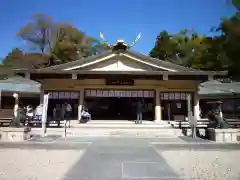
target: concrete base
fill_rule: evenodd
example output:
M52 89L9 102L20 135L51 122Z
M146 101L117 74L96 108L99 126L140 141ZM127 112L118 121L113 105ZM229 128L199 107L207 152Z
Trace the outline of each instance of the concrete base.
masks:
M3 128L0 128L0 140L3 141L21 141L28 140L30 138L30 134L29 133L31 129L29 128L18 128L7 127Z
M220 129L208 128L206 134L207 134L207 138L210 140L218 142L226 142L228 143L233 142L237 142L238 140L238 136L240 132L240 129Z
M206 137L206 130L203 128L198 128L197 131L197 136L204 138ZM182 132L185 136L191 136L192 134L192 130L189 128L184 128L183 127Z

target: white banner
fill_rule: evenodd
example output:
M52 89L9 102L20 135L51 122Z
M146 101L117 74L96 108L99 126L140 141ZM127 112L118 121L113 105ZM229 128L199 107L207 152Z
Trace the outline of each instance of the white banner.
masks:
M43 103L42 116L42 123L45 123L47 120L47 116L48 104L49 94L45 94L44 97Z

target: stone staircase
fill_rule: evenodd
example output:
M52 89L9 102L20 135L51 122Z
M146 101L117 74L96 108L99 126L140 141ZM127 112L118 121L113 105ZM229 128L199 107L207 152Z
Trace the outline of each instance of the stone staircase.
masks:
M173 129L169 123L165 121L155 122L149 121L145 121L141 124L136 124L132 121L120 120L93 120L85 124L80 124L76 121L71 121L71 127L67 129L67 136L70 137L131 137L148 138L181 136L182 134L181 129ZM47 128L47 135L58 135L65 136L64 128ZM38 128L33 128L32 131L33 134L37 134L42 130Z

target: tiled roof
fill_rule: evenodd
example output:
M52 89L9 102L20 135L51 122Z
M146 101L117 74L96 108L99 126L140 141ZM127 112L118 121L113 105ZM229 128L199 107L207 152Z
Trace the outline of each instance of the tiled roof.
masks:
M17 76L13 77L10 77L6 79L2 80L0 80L0 89L1 91L10 92L18 92L35 93L40 93L40 90L41 84L35 81L34 81L24 78Z
M189 68L182 66L166 61L154 58L151 58L150 56L140 53L128 50L128 51L121 52L137 58L144 60L153 64L178 71L192 71L201 72L200 70L192 69L194 68ZM76 66L91 62L97 60L97 59L106 57L114 53L110 50L111 51L106 51L105 53L98 55L91 56L86 58L84 58L74 61L62 64L49 67L43 69L50 70L58 70Z
M234 82L224 83L218 80L214 80L212 81L208 81L200 84L199 90L199 94L202 95L213 95L217 94L226 95L240 94L240 82Z
M77 66L83 64L93 61L97 59L102 58L111 54L112 54L112 51L108 51L103 54L96 55L90 56L86 58L82 58L75 61L70 62L58 65L51 66L46 68L44 68L42 69L49 70L60 70L65 69L71 67Z
M153 58L144 54L138 52L132 51L128 51L126 52L133 56L138 57L140 59L144 59L153 63L159 66L165 67L166 68L173 69L179 71L195 71L199 72L200 70L195 69L182 66L172 63L168 61L162 60L155 58Z

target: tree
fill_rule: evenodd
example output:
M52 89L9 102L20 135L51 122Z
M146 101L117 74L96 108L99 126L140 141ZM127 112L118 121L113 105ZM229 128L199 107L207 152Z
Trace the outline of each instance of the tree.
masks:
M150 52L150 56L153 57L172 62L176 64L182 65L184 66L193 67L194 65L193 66L194 59L201 55L202 45L202 41L203 37L201 37L194 31L192 32L186 29L183 30L176 34L169 34L165 31L162 31L158 37L154 47ZM198 64L195 68L199 68Z
M196 58L199 58L201 47L202 37L199 36L195 31L191 31L186 29L182 30L179 33L172 35L172 40L176 42L177 46L176 51L176 57L173 59L177 59L177 64L189 67L193 67L194 66L193 62L194 62ZM198 66L194 67L197 68Z
M150 53L150 56L175 63L180 65L197 69L206 70L226 70L230 66L231 62L230 62L226 52L224 50L224 46L223 44L224 40L223 36L210 37L204 36L206 35L201 36L196 32L194 30L190 31L190 30L185 29L176 34L169 34L166 32L161 32L157 39L157 41L154 47ZM163 38L163 34L166 38Z
M240 39L240 22L239 15L240 13L238 12L233 16L227 19L223 19L218 29L217 30L221 32L221 38L223 39L222 44L223 50L229 60L229 65L228 69L231 76L236 79L240 79L240 73L239 71L240 65L239 61L240 57L240 43L239 45Z
M21 49L15 48L6 56L2 63L3 68L4 67L21 68L35 68L39 65L45 62L49 58L47 55L40 53L25 53L20 50Z
M58 57L60 57L62 63L72 61L100 53L104 52L107 48L106 46L100 43L98 39L91 37L88 36L84 33L80 31L76 28L70 25L69 25L59 29L59 31L57 41L55 45L52 50L52 53Z
M20 49L16 48L14 49L9 53L8 54L3 60L2 63L3 65L10 66L20 64L22 59L23 59L24 55L23 53Z
M157 36L156 41L154 48L150 51L149 55L152 57L164 60L168 60L174 58L175 58L176 54L176 50L177 46L176 42L172 40L172 36L168 34L168 32L164 30L165 31L159 32L161 33Z
M51 17L44 14L35 14L34 13L32 22L31 22L27 24L22 28L21 27L20 31L16 34L24 40L34 45L41 50L42 53L44 53L47 48L52 45L52 41L54 41L54 39L56 31L56 25L54 21L53 21Z
M71 61L96 54L100 53L106 50L107 47L99 42L96 38L89 37L84 33L73 26L71 24L58 22L54 22L51 17L43 14L34 14L33 17L33 21L24 26L18 33L21 38L31 44L33 44L40 49L41 54L48 57L48 59L40 65L44 67L54 65Z

